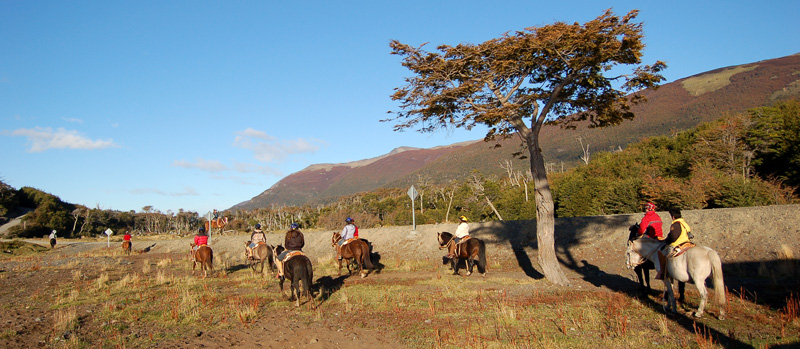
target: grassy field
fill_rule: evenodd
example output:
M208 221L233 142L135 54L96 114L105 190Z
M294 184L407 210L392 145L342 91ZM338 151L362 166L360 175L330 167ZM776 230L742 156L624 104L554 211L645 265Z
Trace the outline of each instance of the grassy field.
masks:
M435 261L381 261L384 269L365 278L337 276L334 260L315 264L316 299L297 308L280 295L277 281L268 273L259 276L224 253L216 257L214 275L204 279L192 274L186 254L123 255L121 249L98 249L72 256L41 252L19 243L16 248L25 254L2 258L1 284L35 290L17 299L4 299L4 312L19 311L28 304L40 304L42 314L37 337L27 342L28 331L10 328L0 331L0 339L7 344L41 342L50 347L154 347L204 344L203 333L227 333L232 341L238 333L252 332L266 322L276 325L271 331L280 331L284 322L308 329L305 336L351 328L383 338L384 342L363 343L375 347L401 346L421 348L596 347L768 347L777 344L800 344L800 298L790 293L783 308L771 308L753 301L758 296L741 292L728 292L726 320L717 320L718 306L709 303L707 316L697 320L688 315L698 303L697 294L691 286L681 315L664 315L658 295L636 296L636 292L613 292L592 287L557 288L544 281L520 276L513 267L497 262L491 263L489 276L458 277ZM29 275L60 274L60 281L43 286ZM318 344L325 348L324 335ZM265 329L263 336L274 335Z

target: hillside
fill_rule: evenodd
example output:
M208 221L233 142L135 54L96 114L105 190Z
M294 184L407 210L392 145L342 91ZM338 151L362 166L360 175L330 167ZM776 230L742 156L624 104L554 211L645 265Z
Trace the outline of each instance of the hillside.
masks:
M572 130L550 125L545 127L540 135L545 160L557 166L575 164L583 153L578 138L588 145L591 153L618 149L647 137L669 135L692 128L701 123L715 120L726 113L733 113L771 104L780 100L800 97L800 53L790 56L713 70L668 83L655 90L644 91L649 102L633 107L636 118L614 127L602 128L589 128L585 123ZM515 169L529 169L527 160L512 159L512 153L520 151L520 141L514 138L488 143L477 141L426 149L403 147L383 156L351 163L314 165L284 178L267 190L251 199L236 205L230 209L251 209L273 205L299 205L307 203L331 201L337 197L387 187L406 187L422 178L438 184L463 178L475 170L487 175L504 175L505 171L498 165L505 160L513 160Z

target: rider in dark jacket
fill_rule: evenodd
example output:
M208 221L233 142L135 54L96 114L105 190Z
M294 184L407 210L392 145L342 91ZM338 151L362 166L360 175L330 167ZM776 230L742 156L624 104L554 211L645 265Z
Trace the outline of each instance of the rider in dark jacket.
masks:
M297 251L301 251L304 246L304 237L302 233L299 229L299 224L295 223L291 223L291 229L286 233L284 242L285 250L278 255L276 263L278 267L278 278L283 278L284 272L283 260L290 252Z

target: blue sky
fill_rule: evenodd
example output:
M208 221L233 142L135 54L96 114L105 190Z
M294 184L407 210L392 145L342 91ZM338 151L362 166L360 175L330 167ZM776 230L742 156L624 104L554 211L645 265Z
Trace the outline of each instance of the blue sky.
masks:
M0 1L0 179L14 187L31 186L59 196L63 201L106 209L141 211L147 205L164 212L182 209L204 214L213 208L224 209L257 195L284 177L315 163L339 163L380 156L399 146L430 147L483 138L482 130L431 133L393 132L391 124L378 122L398 105L388 97L409 73L390 52L390 39L413 45L480 43L508 32L560 21L581 23L597 17L610 7L618 16L639 8L647 45L644 64L665 60L669 67L663 74L670 81L721 67L798 54L800 1L514 1L310 1L284 2L254 1Z

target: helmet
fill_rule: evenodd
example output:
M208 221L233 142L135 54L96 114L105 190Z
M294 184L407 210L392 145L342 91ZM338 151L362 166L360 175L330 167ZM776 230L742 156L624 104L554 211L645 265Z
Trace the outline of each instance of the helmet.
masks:
M297 223L292 223L291 225L291 229L294 230L298 229L299 228L299 224Z
M459 219L464 222L467 222L468 221L467 217L463 216L460 216Z
M349 217L344 220L348 223L352 223L355 221L351 218Z
M198 232L200 233L204 233L205 232L205 228L204 227L200 227L202 228L199 228Z
M258 222L255 226L255 229L260 229L261 227L261 226Z
M645 211L655 211L656 207L656 205L655 204L651 202L647 202L645 205Z

